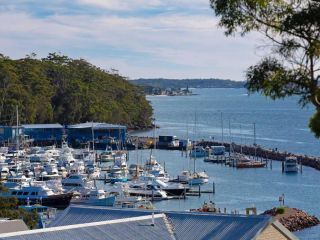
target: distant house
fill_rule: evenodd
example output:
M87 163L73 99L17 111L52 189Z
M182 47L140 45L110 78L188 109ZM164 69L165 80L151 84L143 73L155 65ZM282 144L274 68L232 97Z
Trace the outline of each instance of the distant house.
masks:
M31 240L35 239L40 240L69 239L76 240L97 239L101 240L106 239L118 240L123 239L170 239L193 240L197 239L205 240L210 239L229 240L238 239L247 240L251 239L266 240L288 240L297 238L287 230L279 223L273 221L271 217L265 216L232 215L222 214L203 213L187 212L170 212L155 210L115 209L103 207L83 206L70 206L49 224L48 228L44 229L5 234L0 234L0 240Z

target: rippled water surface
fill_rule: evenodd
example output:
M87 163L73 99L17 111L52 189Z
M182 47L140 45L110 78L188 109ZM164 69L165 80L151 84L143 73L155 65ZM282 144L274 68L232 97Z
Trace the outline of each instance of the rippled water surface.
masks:
M316 156L320 156L320 141L316 140L308 128L308 120L314 111L312 107L301 109L297 104L297 98L275 101L269 100L262 96L256 95L248 96L244 89L194 89L195 96L177 97L149 96L148 98L154 109L156 124L160 126L155 135L175 135L180 138L215 139L222 140L222 128L224 141L231 141L246 144L253 144L253 123L256 123L256 134L257 144L270 148L275 148L279 150ZM273 161L273 168L255 169L245 169L239 170L220 165L206 163L201 159L196 159L196 168L200 170L206 170L210 176L210 181L215 183L216 194L203 194L199 197L189 197L185 200L176 200L164 201L156 203L156 208L172 210L183 210L200 207L203 202L212 200L220 207L243 212L246 207L255 206L260 212L278 205L278 198L281 194L285 194L285 204L291 207L296 207L320 217L319 201L320 197L320 172L304 166L302 174L281 174L281 164ZM182 170L193 169L193 161L181 155L180 151L165 151L159 150L155 153L159 161L166 166L167 171L174 177ZM320 226L295 233L303 239L320 239ZM130 152L130 162L145 160L151 152L147 150ZM139 134L152 136L152 131L139 133ZM210 184L202 188L213 188Z

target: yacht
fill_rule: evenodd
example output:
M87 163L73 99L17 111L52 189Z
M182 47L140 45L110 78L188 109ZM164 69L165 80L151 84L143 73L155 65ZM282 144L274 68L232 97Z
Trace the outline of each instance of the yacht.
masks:
M80 197L73 200L72 201L73 205L74 203L79 204L84 204L96 206L113 206L115 203L116 196L111 194L106 193L104 190L100 189L92 188L88 193L82 194L81 193Z
M284 172L289 173L294 173L298 172L298 163L297 158L293 156L288 156L290 157L286 157L284 163Z
M140 182L132 182L129 186L128 191L131 196L139 196L152 198L154 200L158 200L167 199L168 196L167 196L166 192L162 190L158 187L154 185L148 183Z
M72 175L67 178L66 178L61 181L63 188L64 188L68 191L87 192L87 190L92 188L93 184L94 183L90 180L88 180L86 174L74 174L76 175Z
M40 185L34 186L31 185L27 186L17 186L13 188L9 188L7 192L0 193L0 196L5 197L16 197L20 204L35 204L39 203L45 206L50 206L60 208L64 208L68 206L72 197L73 193L55 193L49 188L45 185Z

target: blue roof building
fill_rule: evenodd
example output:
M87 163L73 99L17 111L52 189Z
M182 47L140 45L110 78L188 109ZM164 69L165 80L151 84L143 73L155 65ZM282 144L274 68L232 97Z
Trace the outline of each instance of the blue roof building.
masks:
M36 142L60 142L62 139L64 132L64 128L62 125L58 124L24 124L20 126L22 126L24 135L26 135L30 138L34 140Z

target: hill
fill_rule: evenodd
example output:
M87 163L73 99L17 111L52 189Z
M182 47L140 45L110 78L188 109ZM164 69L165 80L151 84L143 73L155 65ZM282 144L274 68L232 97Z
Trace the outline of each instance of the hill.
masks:
M98 121L112 123L124 124L133 128L144 128L151 125L152 108L147 100L141 88L132 84L117 74L112 74L93 65L83 59L74 59L54 53L50 53L46 58L36 60L35 55L28 56L22 59L14 60L1 54L0 59L0 124L7 125L15 124L16 106L19 108L19 115L21 123L46 123L57 122L63 124L70 124L89 121Z
M240 88L244 87L245 82L236 81L219 79L165 79L160 78L156 79L141 79L131 80L132 83L143 86L149 86L151 87L164 89L167 88L186 88L187 86L190 88Z

